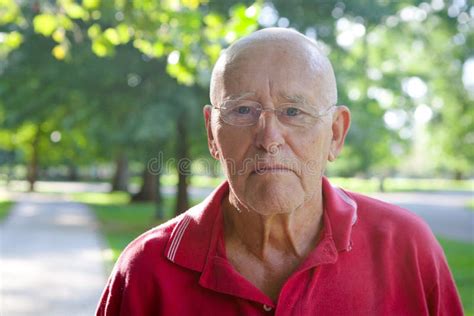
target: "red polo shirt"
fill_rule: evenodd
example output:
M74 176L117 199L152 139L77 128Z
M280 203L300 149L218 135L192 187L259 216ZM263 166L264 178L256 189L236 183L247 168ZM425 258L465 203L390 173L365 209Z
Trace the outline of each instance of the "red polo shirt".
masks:
M221 201L228 193L228 183L224 183L203 202L180 216L141 235L124 250L114 269L103 294L97 310L98 315L334 315L462 315L462 307L442 250L427 225L411 213L398 207L331 186L327 179L323 179L324 211L324 231L320 242L284 284L277 301L273 301L237 272L226 258L221 209Z

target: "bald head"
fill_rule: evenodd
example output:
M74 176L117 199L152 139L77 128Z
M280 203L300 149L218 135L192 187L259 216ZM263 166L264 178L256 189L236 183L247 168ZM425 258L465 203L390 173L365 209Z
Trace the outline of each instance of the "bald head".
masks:
M237 41L224 51L218 60L212 72L210 91L211 104L217 105L222 101L222 97L225 93L226 84L230 83L229 80L235 80L235 74L243 71L244 66L247 65L245 76L258 76L257 71L269 72L270 78L276 73L285 73L293 80L303 80L310 77L314 83L313 87L318 95L317 105L324 106L336 104L337 100L337 88L333 69L328 59L318 48L315 42L296 31L282 28L267 28L253 33ZM257 67L248 66L253 64Z

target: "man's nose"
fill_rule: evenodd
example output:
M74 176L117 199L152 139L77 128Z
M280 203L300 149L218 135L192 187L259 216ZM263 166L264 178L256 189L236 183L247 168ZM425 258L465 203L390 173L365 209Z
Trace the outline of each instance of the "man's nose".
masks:
M278 120L276 113L273 111L262 111L256 126L257 130L256 139L256 146L274 155L276 149L277 150L285 142L283 134L283 127Z

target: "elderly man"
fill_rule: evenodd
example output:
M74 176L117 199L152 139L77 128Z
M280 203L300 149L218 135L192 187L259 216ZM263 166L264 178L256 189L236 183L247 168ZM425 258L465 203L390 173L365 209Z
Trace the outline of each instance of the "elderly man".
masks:
M227 180L204 201L180 216L144 234L131 243L120 257L98 306L97 315L427 315L462 315L461 304L442 250L427 226L419 219L407 211L394 206L334 187L323 176L327 161L335 160L342 148L350 123L350 112L346 106L337 106L336 82L331 64L312 41L295 31L283 29L264 29L238 41L222 54L213 70L210 93L212 106L205 106L204 113L211 155L220 161Z

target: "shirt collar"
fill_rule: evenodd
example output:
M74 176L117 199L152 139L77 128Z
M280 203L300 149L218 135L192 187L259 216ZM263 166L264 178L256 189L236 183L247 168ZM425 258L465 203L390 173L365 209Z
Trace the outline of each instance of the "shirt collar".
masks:
M329 233L334 241L336 249L339 251L347 251L351 250L351 239L352 229L357 220L357 202L351 197L349 193L338 187L331 185L327 178L323 177L323 193L326 218L324 223L325 227L329 227L331 231Z
M193 207L182 215L175 226L165 249L165 256L171 261L186 268L201 272L203 271L210 250L214 250L216 237L222 225L222 221L217 222L216 219L222 218L219 213L221 212L221 201L229 193L229 185L226 180L217 188L202 202ZM322 182L325 212L324 217L325 241L331 243L330 248L334 248L338 251L347 251L351 250L351 235L353 226L357 220L357 203L351 198L350 194L339 188L332 186L324 176Z
M229 190L229 186L226 180L214 190L207 198L184 213L181 218L175 226L165 249L165 255L169 260L182 266L193 270L201 272L205 264L208 254L212 239L217 231L217 226L222 224L214 225L215 221L221 210L221 201L227 194Z

